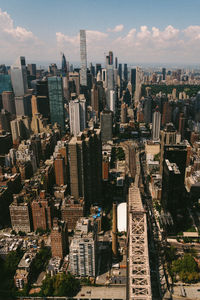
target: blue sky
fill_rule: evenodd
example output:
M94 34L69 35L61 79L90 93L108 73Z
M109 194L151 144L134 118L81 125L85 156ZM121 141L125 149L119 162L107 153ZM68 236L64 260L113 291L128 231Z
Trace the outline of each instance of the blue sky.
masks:
M114 54L118 55L120 60L125 62L134 63L140 62L193 63L198 62L200 50L200 0L126 0L101 0L36 0L32 1L28 0L0 0L0 34L1 44L0 55L1 59L0 63L14 61L18 55L25 55L28 61L48 61L50 62L59 60L61 50L65 53L68 60L73 61L79 61L79 44L78 35L79 29L87 29L87 36L88 61L104 61L104 51L113 50Z

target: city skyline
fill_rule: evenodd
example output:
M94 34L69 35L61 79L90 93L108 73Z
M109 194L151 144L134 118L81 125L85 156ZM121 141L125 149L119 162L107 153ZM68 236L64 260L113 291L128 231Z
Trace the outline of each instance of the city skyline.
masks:
M19 2L12 0L7 3L0 1L0 25L1 47L0 54L2 58L2 63L13 64L17 56L23 55L26 56L28 62L44 62L60 61L60 52L64 52L68 61L73 62L79 62L79 29L86 29L88 61L97 62L105 62L105 53L112 49L115 56L119 57L119 61L135 64L159 63L184 64L196 64L200 46L200 26L198 26L198 13L200 5L197 0L192 0L188 5L187 1L167 1L167 3L161 3L157 0L153 1L126 1L122 3L111 1L107 3L104 1L99 2L87 0L83 2L78 0L72 3L60 0L55 3L53 1L43 2L36 1L32 3L23 0ZM184 15L187 10L187 17Z

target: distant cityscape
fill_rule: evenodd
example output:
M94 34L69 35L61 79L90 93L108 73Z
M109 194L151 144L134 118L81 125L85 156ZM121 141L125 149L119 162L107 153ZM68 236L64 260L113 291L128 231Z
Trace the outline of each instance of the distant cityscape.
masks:
M26 64L26 58L20 55L11 66L0 64L0 270L0 299L56 299L125 299L136 300L183 299L200 299L200 289L200 66L141 65L137 66L120 62L124 57L116 57L111 49L100 62L88 63L87 52L87 30L80 30L80 63L75 65L62 52L59 66L53 62L43 69L36 63Z

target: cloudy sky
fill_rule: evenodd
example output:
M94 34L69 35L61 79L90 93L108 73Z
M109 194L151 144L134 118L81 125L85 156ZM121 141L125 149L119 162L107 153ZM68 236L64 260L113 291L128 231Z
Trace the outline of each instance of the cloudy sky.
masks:
M60 60L60 52L64 52L69 62L79 62L79 29L86 29L87 42L88 62L103 62L106 53L111 49L121 62L126 62L134 64L141 63L155 63L188 64L199 63L200 57L200 0L95 0L0 0L0 63L13 63L20 54L26 56L27 62L55 62Z

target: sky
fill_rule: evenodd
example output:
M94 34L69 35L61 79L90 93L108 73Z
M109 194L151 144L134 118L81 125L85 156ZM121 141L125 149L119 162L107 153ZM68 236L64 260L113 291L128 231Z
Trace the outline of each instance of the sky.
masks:
M85 29L87 42L87 60L94 63L104 62L106 53L111 50L120 62L134 65L147 63L178 64L199 64L200 50L200 0L101 0L0 0L0 63L12 64L18 56L25 56L28 63L35 63L47 64L61 61L61 52L64 53L68 62L80 62L79 29Z

